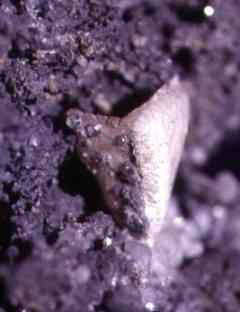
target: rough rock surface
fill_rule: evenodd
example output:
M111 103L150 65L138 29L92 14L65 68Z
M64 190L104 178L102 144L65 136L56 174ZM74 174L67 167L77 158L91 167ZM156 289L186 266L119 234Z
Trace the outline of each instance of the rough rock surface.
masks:
M240 310L240 256L239 233L240 229L239 182L240 130L239 81L240 9L237 1L211 0L167 0L163 1L117 0L25 0L1 0L0 5L0 296L0 309L7 312L26 311L87 311L104 312L143 311L183 312L218 311L235 312ZM141 103L176 73L192 82L193 88L191 130L176 184L168 223L159 240L159 247L152 251L154 260L151 279L147 273L151 260L151 252L139 242L126 240L126 232L117 227L110 216L102 212L100 191L94 180L80 163L74 147L74 137L65 124L64 115L70 107L86 112L123 116Z

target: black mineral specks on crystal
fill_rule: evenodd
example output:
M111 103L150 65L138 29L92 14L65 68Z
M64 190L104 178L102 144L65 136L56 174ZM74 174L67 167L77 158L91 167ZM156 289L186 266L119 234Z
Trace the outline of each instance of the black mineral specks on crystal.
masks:
M134 160L131 143L131 130L127 127L121 124L121 120L116 117L109 117L84 113L78 110L68 110L66 124L75 131L77 138L77 151L81 161L96 179L98 182L104 198L107 210L112 214L116 222L122 227L126 227L133 235L140 236L144 235L147 226L147 222L144 215L142 199L141 178L140 173Z

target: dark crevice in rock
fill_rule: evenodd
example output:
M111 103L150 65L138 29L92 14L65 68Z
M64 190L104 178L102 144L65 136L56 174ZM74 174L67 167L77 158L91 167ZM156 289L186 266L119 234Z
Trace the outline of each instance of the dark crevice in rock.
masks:
M62 191L70 195L75 196L79 194L84 198L87 209L87 213L91 214L95 212L104 206L104 201L103 201L99 187L96 181L92 175L81 162L77 154L78 153L73 153L67 155L60 169L59 174L59 185Z
M172 7L174 10L178 18L183 21L188 23L199 24L203 23L206 19L206 17L203 12L204 6L207 2L208 1L202 1L202 3L197 5L191 5L189 1L189 3L176 4L172 5Z
M9 205L5 203L1 202L0 203L0 208L1 212L0 217L0 260L2 256L2 255L9 244L10 243L11 235L11 230L12 226L11 224L10 217L11 213L10 212Z
M173 59L178 66L180 66L180 67L184 74L189 75L193 73L195 68L195 63L196 61L194 56L192 50L187 47L180 47L173 56Z
M240 180L240 168L239 164L240 154L240 128L227 134L219 144L210 157L204 170L207 174L211 176L215 176L222 171L229 171L233 173Z
M149 99L152 93L151 91L146 89L147 90L142 89L144 90L138 90L132 94L125 97L120 100L114 107L112 115L119 117L123 117L130 113L131 111L140 106L146 101Z

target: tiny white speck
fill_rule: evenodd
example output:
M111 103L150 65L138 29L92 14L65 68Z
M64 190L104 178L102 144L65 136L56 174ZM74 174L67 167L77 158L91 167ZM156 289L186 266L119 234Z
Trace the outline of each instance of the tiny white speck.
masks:
M207 159L207 155L204 149L198 147L194 147L191 152L191 159L194 163L195 164L198 166L204 165L204 163L205 163Z
M104 244L107 248L108 247L112 245L112 239L110 237L106 237L104 240Z
M213 16L215 12L214 8L211 6L205 6L204 9L204 14L209 17Z
M176 217L174 220L174 224L177 226L182 227L184 224L184 219L181 217Z
M152 302L148 302L147 304L146 302L145 308L150 311L153 312L155 310L155 306Z
M98 124L93 128L97 131L100 131L102 127L102 125Z
M213 217L214 215L215 219L219 219L219 220L224 218L225 216L226 218L226 209L222 206L218 206L218 205L214 207L213 210Z
M114 201L113 204L114 207L118 207L118 202L116 201Z
M154 243L154 240L152 235L149 235L146 240L146 243L149 245L147 246L153 247Z
M56 50L48 50L47 53L51 55L52 55L56 54Z
M111 285L114 287L116 287L117 283L117 276L116 275L112 278Z
M37 138L36 137L32 137L30 140L30 145L34 147L37 147L39 143Z

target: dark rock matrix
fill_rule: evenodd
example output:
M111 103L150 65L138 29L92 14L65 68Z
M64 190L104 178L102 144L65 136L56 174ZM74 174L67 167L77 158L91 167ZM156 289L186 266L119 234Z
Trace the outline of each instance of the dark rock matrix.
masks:
M240 9L239 1L227 0L166 0L162 1L118 0L0 0L0 312L82 312L122 312L126 311L141 312L153 311L174 312L236 312L240 310L240 248L239 239L240 223L239 188L240 128L239 81ZM144 102L175 75L190 81L192 88L192 119L187 144L177 178L171 204L176 227L164 230L159 240L160 247L153 252L138 240L129 240L126 229L119 226L105 210L102 189L79 159L76 149L76 137L66 124L66 114L71 108L86 113L122 117ZM153 265L155 274L148 274L152 253L158 260Z

